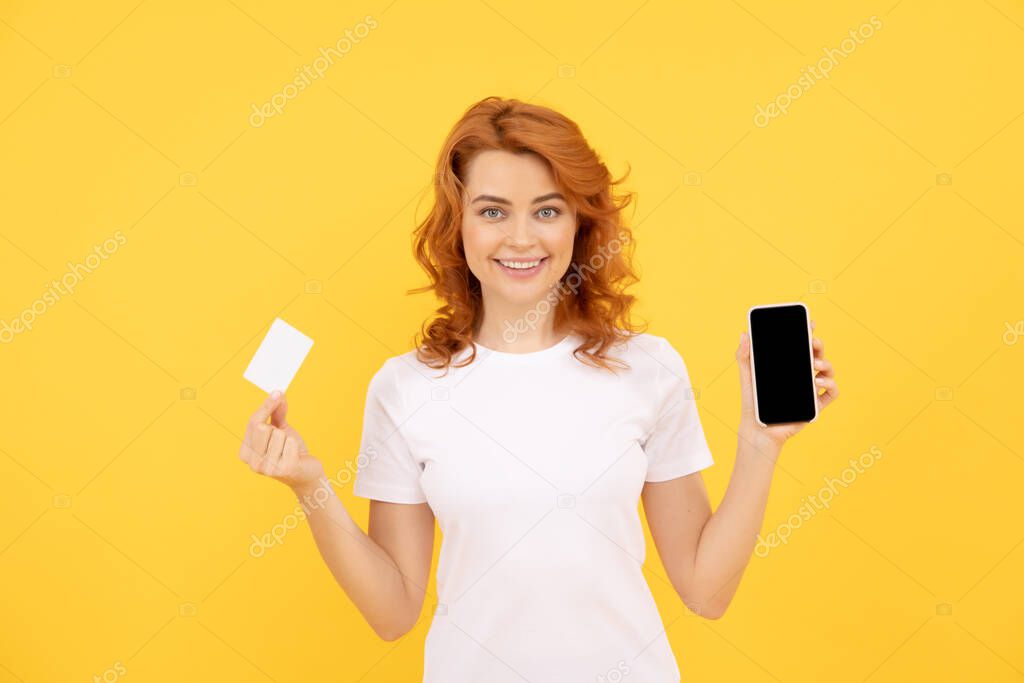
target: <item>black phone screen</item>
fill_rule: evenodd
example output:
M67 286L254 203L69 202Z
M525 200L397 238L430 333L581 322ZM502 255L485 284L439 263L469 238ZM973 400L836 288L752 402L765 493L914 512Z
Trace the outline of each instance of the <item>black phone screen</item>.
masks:
M757 411L760 421L765 424L774 424L811 421L816 413L816 387L814 383L806 307L799 305L756 307L750 311L750 332Z

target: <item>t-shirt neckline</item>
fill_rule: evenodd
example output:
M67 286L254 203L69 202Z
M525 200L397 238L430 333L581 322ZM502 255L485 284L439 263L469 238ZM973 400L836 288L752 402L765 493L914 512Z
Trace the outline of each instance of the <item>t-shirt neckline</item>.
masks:
M575 332L570 332L559 341L553 345L546 348L530 352L519 353L496 350L482 345L475 341L472 342L477 348L483 351L488 355L492 355L499 358L516 359L535 359L556 354L575 343L577 336Z

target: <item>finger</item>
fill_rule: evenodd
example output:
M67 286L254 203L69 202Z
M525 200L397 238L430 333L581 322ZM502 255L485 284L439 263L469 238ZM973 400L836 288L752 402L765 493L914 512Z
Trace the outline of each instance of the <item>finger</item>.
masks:
M261 423L253 427L249 445L257 457L264 457L271 434L273 428L269 425Z
M818 372L820 376L834 376L834 372L832 364L827 360L823 358L815 359L813 365L814 369Z
M810 329L813 331L815 327L815 322L816 321L812 320L810 322Z
M749 356L750 352L749 345L749 335L745 332L741 332L740 341L736 351L736 358L739 363L749 363Z
M254 425L265 423L277 407L279 402L284 397L281 391L275 391L270 394L256 411L251 415L250 424Z
M820 376L815 377L815 384L818 388L822 388L826 390L826 393L837 393L838 391L835 379L818 375Z
M280 470L283 472L289 472L294 470L297 465L299 456L299 449L298 442L294 437L288 436L284 445L281 459L279 463Z
M266 457L269 462L275 464L280 460L287 435L283 430L272 428L272 432L268 443Z
M823 343L821 339L814 337L812 340L812 348L814 352L814 356L818 357L822 356L823 352Z
M294 439L296 443L297 451L298 455L309 454L309 452L304 440L302 438L294 428L290 427L286 430L290 437Z
M270 420L272 425L278 428L283 428L287 427L286 416L288 407L286 396L282 393L276 406L273 410L270 416Z
M819 404L819 410L822 409L832 403L838 396L838 388L834 381L832 381L830 386L826 386L826 391L822 394L818 396Z
M737 364L739 368L741 387L741 400L744 407L751 405L752 399L751 382L750 349L750 340L749 336L746 332L742 332L739 346L736 352Z
M250 464L252 460L257 457L255 453L247 442L243 442L239 454L240 459L247 464Z
M253 457L249 464L251 470L259 474L266 474L268 466L266 457Z
M260 474L264 474L266 470L268 460L263 453L256 452L251 446L247 446L248 456L246 461L252 471Z

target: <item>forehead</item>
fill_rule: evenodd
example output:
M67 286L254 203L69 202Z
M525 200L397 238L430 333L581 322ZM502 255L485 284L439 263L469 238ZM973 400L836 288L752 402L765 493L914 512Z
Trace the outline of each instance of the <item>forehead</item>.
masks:
M533 152L515 153L502 150L486 150L476 154L467 165L465 183L468 191L474 195L481 192L516 199L529 200L536 196L557 190L554 179L546 160Z

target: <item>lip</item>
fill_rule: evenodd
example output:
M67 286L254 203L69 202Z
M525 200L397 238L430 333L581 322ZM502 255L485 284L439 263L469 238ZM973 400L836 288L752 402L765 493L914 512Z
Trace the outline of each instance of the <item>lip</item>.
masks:
M530 278L545 268L549 259L548 255L543 257L505 259L501 259L509 262L522 263L540 260L541 262L536 266L527 270L509 268L500 263L499 259L492 259L499 269L510 277L522 279Z

